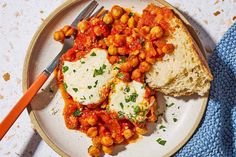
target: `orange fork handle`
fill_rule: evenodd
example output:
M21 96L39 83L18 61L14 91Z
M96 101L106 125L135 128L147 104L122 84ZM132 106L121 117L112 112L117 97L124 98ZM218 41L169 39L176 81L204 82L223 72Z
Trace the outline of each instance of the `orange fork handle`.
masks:
M42 72L29 88L16 104L8 114L5 118L0 124L0 140L3 138L6 133L14 123L19 116L23 111L42 86L45 82L49 76L46 72Z

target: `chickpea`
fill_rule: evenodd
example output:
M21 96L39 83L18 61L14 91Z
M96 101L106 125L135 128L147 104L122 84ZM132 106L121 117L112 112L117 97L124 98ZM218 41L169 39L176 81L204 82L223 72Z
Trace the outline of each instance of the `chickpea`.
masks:
M148 130L146 129L148 128L144 128L136 127L136 131L137 133L142 135L146 134Z
M139 55L139 58L142 60L144 60L146 56L145 52L141 52Z
M101 152L100 152L99 148L98 148L95 146L91 146L88 148L88 152L91 156L95 157L99 157Z
M166 45L162 47L162 52L165 53L172 53L174 50L174 45L172 44L166 44Z
M87 131L87 135L92 138L92 137L96 137L98 133L98 131L96 127L90 127Z
M156 61L156 59L152 57L147 56L146 58L146 62L151 63L149 64L154 64Z
M143 62L141 62L139 66L139 68L142 73L144 73L150 70L151 66L150 64L145 61Z
M139 50L135 50L131 52L130 51L129 56L136 56L141 52Z
M92 142L94 146L99 147L100 147L101 143L101 137L97 136L93 138L92 137Z
M112 15L114 19L119 19L122 15L124 11L123 8L122 8L119 6L116 5L112 7L111 12Z
M125 42L126 38L125 35L123 35L115 34L114 40L115 44L118 44L116 45L122 46Z
M91 22L92 25L95 25L100 21L99 18L92 18L90 22Z
M96 115L94 117L90 117L87 119L88 125L89 123L92 127L93 126L97 124L97 119Z
M63 33L66 33L71 27L67 25L62 28Z
M111 64L114 64L118 62L119 61L119 57L117 56L110 56L108 59Z
M113 147L112 146L108 147L106 146L102 146L102 149L104 153L109 154L111 155L113 151Z
M127 36L126 39L126 43L128 44L132 44L134 42L134 38L131 36Z
M126 140L127 139L128 139L132 137L133 135L133 133L131 129L125 129L123 133L123 134Z
M73 33L74 35L75 30L72 28L71 28L65 32L65 36L68 37L72 35Z
M107 46L104 40L100 40L98 41L99 47L100 47L104 49L106 49Z
M151 39L156 39L162 37L164 33L163 29L159 26L155 26L151 29L150 33L151 37Z
M132 73L131 79L134 80L135 80L141 77L142 74L141 73L139 69L135 69Z
M108 47L108 51L109 55L113 55L111 56L117 55L117 47L113 46L115 45L111 45Z
M144 34L148 34L150 31L150 27L148 26L143 26L141 29L141 30L143 33Z
M103 22L107 24L111 24L113 22L113 18L112 18L111 14L106 14L103 18Z
M109 146L113 145L113 139L109 136L103 136L101 139L101 144L105 146Z
M59 41L63 41L65 37L64 33L61 31L56 31L54 34L54 40Z
M115 143L118 144L122 143L124 140L123 136L116 136L114 140Z
M126 49L123 47L119 47L118 50L118 54L121 55L126 55Z
M125 24L126 23L128 22L129 16L126 14L125 14L121 16L120 21Z
M113 44L113 36L109 35L111 36L108 36L105 40L106 45L109 46Z
M162 55L163 53L162 49L161 48L157 48L156 50L159 55Z
M145 49L147 52L148 56L154 57L155 55L156 57L156 51L153 46L152 42L145 42Z
M128 21L128 27L132 28L135 27L136 23L133 17L130 17Z
M132 64L131 66L130 62L126 62L124 63L120 66L120 70L123 72L128 72L132 70Z
M134 56L135 57L130 58L130 64L131 64L133 68L137 66L138 66L139 62L139 61L138 57Z
M94 28L94 32L96 35L97 36L101 36L102 35L102 31L100 27L99 26L95 26Z
M86 21L82 21L78 23L78 30L80 30L80 32L84 33L88 28L88 22Z

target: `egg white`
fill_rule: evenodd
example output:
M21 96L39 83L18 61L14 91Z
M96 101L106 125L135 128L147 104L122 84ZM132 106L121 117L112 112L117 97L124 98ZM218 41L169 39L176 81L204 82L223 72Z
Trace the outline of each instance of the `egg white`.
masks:
M113 77L112 70L112 66L107 59L107 51L102 49L95 48L90 51L87 55L79 60L74 62L64 61L63 68L62 66L63 75L64 79L63 79L66 91L72 96L73 100L80 103L84 105L100 103L101 99L101 93L104 88L108 85L109 85Z
M119 116L123 116L126 118L130 119L130 120L139 122L145 120L147 111L151 104L150 105L148 101L145 97L145 93L146 91L144 87L144 84L140 83L141 82L134 81L127 83L120 81L115 80L117 81L114 81L113 88L110 93L109 98L109 110L115 112L117 112ZM140 114L139 112L143 112L143 114ZM138 110L138 114L137 111L137 109Z

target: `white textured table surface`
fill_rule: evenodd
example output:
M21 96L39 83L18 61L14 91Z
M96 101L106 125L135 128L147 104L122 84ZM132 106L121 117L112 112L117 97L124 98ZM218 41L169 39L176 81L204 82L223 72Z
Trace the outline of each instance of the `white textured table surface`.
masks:
M45 18L57 7L66 0L42 0L38 1L34 0L0 0L0 77L0 121L3 119L22 94L22 73L25 54L31 38ZM236 20L236 0L166 0L176 7L187 16L189 16L190 21L193 25L200 37L206 50L210 53L216 44L222 37L224 33ZM24 111L11 129L2 140L0 143L0 156L3 157L17 156L24 157L28 157L32 156L39 157L43 156L46 157L52 156L50 157L58 156L41 138L34 130L29 118L27 111ZM6 79L10 76L9 80Z

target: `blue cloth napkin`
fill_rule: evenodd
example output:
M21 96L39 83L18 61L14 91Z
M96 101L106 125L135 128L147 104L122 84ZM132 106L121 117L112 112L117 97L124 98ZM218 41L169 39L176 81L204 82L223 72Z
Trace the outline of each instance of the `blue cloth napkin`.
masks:
M213 54L209 60L209 65L214 77L211 88L209 100L205 116L202 121L199 127L191 139L180 151L175 154L176 157L236 157L236 23L234 23L232 27L228 30L214 50Z

